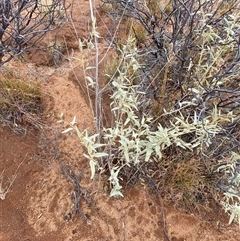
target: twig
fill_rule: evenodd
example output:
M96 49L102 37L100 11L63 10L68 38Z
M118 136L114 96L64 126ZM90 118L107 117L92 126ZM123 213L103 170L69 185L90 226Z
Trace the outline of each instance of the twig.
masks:
M74 186L74 202L76 213L77 213L82 217L85 222L88 222L88 219L84 213L82 212L81 207L81 197L84 197L86 201L87 200L86 195L86 190L84 190L81 186L77 176L69 165L67 166L65 166L62 162L61 165L63 172L68 178L70 181Z

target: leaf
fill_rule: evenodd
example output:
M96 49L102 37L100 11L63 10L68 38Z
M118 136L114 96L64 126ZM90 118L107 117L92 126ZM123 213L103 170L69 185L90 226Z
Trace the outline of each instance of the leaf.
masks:
M113 189L112 189L110 193L110 197L115 197L119 196L124 197L121 191Z
M146 149L145 163L146 162L148 162L151 156L153 151L151 147L148 146Z
M72 122L71 120L70 125L72 125L72 126L76 124L77 123L76 120L76 116L74 116Z
M93 179L95 175L96 167L95 169L96 164L94 160L90 160L91 176L91 179Z
M83 155L85 155L83 156L90 160L92 158L90 156L84 153Z
M74 128L77 133L77 135L79 139L81 142L82 144L83 142L83 135L75 125L75 128Z
M106 156L108 156L108 153L102 153L104 152L100 153L95 153L93 156L93 157L98 158Z
M100 147L105 146L105 144L97 143L96 143L92 145L93 149L96 149Z
M90 76L86 76L86 80L89 82L88 85L89 86L93 88L95 87L95 84L93 80Z
M230 216L229 223L230 224L231 224L235 217L235 214L233 210L232 211L232 212Z
M126 160L127 163L131 162L130 161L129 154L127 149L125 149L124 152L124 156Z
M83 41L79 38L79 48L80 52L82 52L84 47L85 47L85 45Z
M70 127L65 130L61 132L64 133L62 134L67 133L73 130L73 127Z

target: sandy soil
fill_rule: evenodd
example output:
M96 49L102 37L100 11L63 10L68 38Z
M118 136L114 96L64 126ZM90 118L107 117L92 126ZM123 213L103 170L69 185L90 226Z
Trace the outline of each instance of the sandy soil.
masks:
M165 203L142 187L127 187L124 191L124 198L111 198L102 178L97 177L91 182L90 177L90 169L87 161L83 155L83 150L75 134L60 134L67 124L56 122L60 119L61 112L64 116L64 121L68 123L76 115L79 129L88 129L91 133L93 120L92 112L85 91L85 85L80 62L76 60L69 60L70 55L78 58L82 57L78 50L78 37L83 38L87 36L89 17L89 10L88 1L74 2L73 18L78 24L76 30L70 22L62 28L58 35L59 41L68 42L68 52L64 52L68 58L62 58L56 66L48 52L40 52L29 54L27 62L14 61L10 67L17 67L19 71L25 71L33 76L37 75L41 79L43 92L50 98L46 98L46 119L47 125L43 131L36 131L32 130L24 137L15 134L7 128L0 128L0 175L2 172L2 184L5 189L15 174L16 178L4 200L0 200L0 240L5 241L49 241L53 240L72 241L106 241L110 240L119 241L168 240L175 241L223 241L227 240L234 241L240 240L239 229L236 224L228 225L228 217L217 207L204 211L199 215L175 209L171 203ZM73 180L78 180L80 190L79 213L74 212L76 205L76 184ZM104 55L107 44L100 40L100 56ZM100 66L100 72L103 72L104 61ZM99 30L104 33L104 26ZM91 62L92 56L88 56Z

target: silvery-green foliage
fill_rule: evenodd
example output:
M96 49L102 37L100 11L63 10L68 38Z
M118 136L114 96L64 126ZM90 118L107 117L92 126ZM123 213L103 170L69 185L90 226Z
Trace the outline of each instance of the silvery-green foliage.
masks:
M123 196L122 192L121 191L122 187L119 183L119 179L118 175L120 170L122 169L117 166L113 167L110 171L110 175L109 179L108 179L110 183L114 188L112 188L110 193L110 197Z
M196 31L196 37L199 43L197 46L199 54L195 64L189 64L188 71L190 70L193 71L192 79L197 80L195 86L201 94L206 91L206 87L209 88L219 88L234 80L238 74L237 68L239 68L239 63L226 63L230 55L229 53L236 53L236 35L235 31L240 28L239 17L229 14L224 16L221 20L221 26L219 29L212 25L208 24L208 19L212 15L209 13L205 13L202 10L201 15L202 20L200 25L198 31ZM232 68L230 73L222 78L219 77L219 73L221 72L221 63L232 64ZM200 81L200 85L198 81Z
M153 129L152 123L154 122L153 117L139 111L141 104L142 97L145 93L139 91L139 86L134 83L139 69L137 50L135 49L134 40L131 40L121 49L122 59L117 71L117 75L113 76L111 84L113 92L111 96L112 101L111 106L115 125L109 128L103 128L102 136L106 144L107 152L113 154L116 161L118 161L116 165L109 168L115 171L110 171L110 176L109 180L112 187L111 196L120 195L121 186L119 184L118 174L125 165L137 165L142 162L150 161L152 156L155 156L159 161L162 157L162 151L172 145L178 146L191 151L195 148L202 148L211 144L211 138L221 131L220 123L225 122L231 122L233 116L230 112L228 116L222 116L221 112L214 106L210 115L203 119L199 119L196 112L193 117L183 115L180 109L172 119L170 128L164 127L159 123L157 129ZM193 134L194 136L191 141L187 142L183 140L183 136L187 134ZM180 103L182 109L190 105L194 106L194 103Z
M238 39L240 26L238 16L231 15L231 10L218 16L221 3L214 13L210 12L208 5L212 5L211 1L198 2L198 7L192 7L191 2L173 1L174 5L173 11L169 15L163 12L167 24L172 15L173 30L172 34L162 27L160 33L156 34L158 23L154 24L155 18L151 18L151 14L144 15L142 9L148 6L140 4L136 1L130 5L128 1L122 1L125 10L142 23L149 34L150 45L141 53L139 57L135 39L130 37L125 45L120 44L118 50L117 67L113 74L108 76L111 81L101 90L98 81L98 64L102 61L98 60L98 46L97 41L100 37L97 31L96 20L93 13L92 1L90 0L92 27L91 37L79 42L80 52L85 48L96 53L96 62L94 66L85 63L84 72L89 100L91 99L89 93L91 87L95 92L95 112L96 134L89 135L87 131L82 132L78 129L75 119L70 123L70 127L63 132L76 131L79 139L86 149L85 157L89 160L91 171L91 178L94 178L96 171L106 171L111 188L110 197L123 196L121 182L121 173L125 167L137 166L145 162L149 162L153 159L161 161L167 148L173 146L183 149L185 153L195 151L209 158L221 157L229 157L227 162L220 165L217 171L222 171L224 182L223 188L224 196L221 202L226 212L230 214L229 224L235 219L240 223L240 155L235 153L231 154L229 150L234 148L228 146L228 141L223 154L218 145L218 141L226 143L220 139L229 139L230 135L235 143L237 135L232 135L232 126L237 127L239 112L239 87L236 80L239 76L239 43ZM154 81L154 90L158 91L163 87L159 97L165 98L165 94L173 98L176 102L163 106L157 120L142 108L153 95L143 91ZM102 117L101 94L110 87L111 95L112 126L107 128L102 126ZM170 84L176 84L181 90L181 98L175 100ZM95 70L95 75L87 74L91 70ZM92 110L94 105L90 102ZM151 21L151 26L146 24ZM145 17L150 19L146 22ZM155 101L159 99L154 96Z
M225 212L229 213L230 217L229 222L230 225L234 219L240 224L240 155L236 153L232 153L231 157L227 160L224 162L220 163L220 165L217 170L217 171L225 173L223 177L225 181L226 179L228 183L222 184L221 183L220 187L224 192L224 196L222 200L221 199L221 203L224 208Z
M139 90L139 86L135 84L140 66L138 63L138 53L136 48L134 39L129 39L128 43L119 50L121 54L121 59L115 75L110 79L112 91L111 98L111 108L114 125L108 128L103 127L100 133L89 136L87 131L80 132L76 125L75 120L70 124L70 128L65 131L75 130L81 142L86 148L87 152L84 156L89 159L92 174L90 178L93 178L97 168L103 168L98 160L105 161L108 165L110 173L109 181L111 186L111 196L122 196L119 174L124 166L135 166L141 163L150 161L153 156L160 161L163 155L163 151L172 145L191 151L198 147L200 151L211 144L211 139L217 134L222 131L221 124L227 122L231 123L235 116L230 112L226 115L222 115L215 105L205 118L199 118L199 113L195 112L193 116L190 115L184 116L183 111L184 109L195 105L194 101L183 102L179 102L179 109L174 110L174 116L172 116L172 111L164 113L172 117L169 121L169 127L164 127L159 123L156 130L153 126L154 119L148 114L140 112L141 100L144 100L145 93ZM190 134L192 138L186 142L183 137ZM98 143L99 139L99 134L104 143Z
M100 167L98 165L97 159L100 158L108 156L108 154L104 152L99 152L98 149L106 145L105 144L97 143L97 140L98 134L93 134L95 135L88 136L88 131L80 132L80 131L76 125L75 118L74 116L74 120L70 123L70 127L63 131L62 133L66 133L70 131L75 130L80 141L84 146L87 150L87 154L86 152L84 155L89 161L90 166L91 170L91 179L95 176L96 168Z

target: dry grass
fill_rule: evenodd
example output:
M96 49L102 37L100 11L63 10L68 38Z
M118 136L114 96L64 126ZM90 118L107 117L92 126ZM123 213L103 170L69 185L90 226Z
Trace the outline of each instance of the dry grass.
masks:
M4 126L8 126L12 129L17 132L23 132L26 128L26 126L30 125L39 128L41 127L41 120L40 115L43 109L42 104L41 93L40 86L38 80L33 80L29 79L26 75L20 74L16 71L12 69L5 69L1 74L0 87L0 120Z

